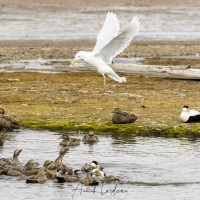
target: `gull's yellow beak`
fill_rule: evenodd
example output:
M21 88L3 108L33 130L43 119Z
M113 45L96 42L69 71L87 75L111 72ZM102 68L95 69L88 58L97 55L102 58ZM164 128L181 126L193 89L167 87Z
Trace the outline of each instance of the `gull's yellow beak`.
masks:
M73 60L71 63L72 65L77 62L77 60Z

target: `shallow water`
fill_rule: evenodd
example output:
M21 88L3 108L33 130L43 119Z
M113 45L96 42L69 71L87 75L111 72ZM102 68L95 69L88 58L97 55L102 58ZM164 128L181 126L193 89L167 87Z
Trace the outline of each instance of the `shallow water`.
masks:
M95 69L87 65L86 67L84 63L79 63L77 68L76 65L70 66L71 60L55 59L35 59L33 60L15 60L3 62L0 63L0 72L31 72L50 73L59 73L73 71L89 71L93 70L94 71ZM142 58L137 57L133 58L118 58L114 59L114 63L129 64L138 64L144 59Z
M113 5L112 7L93 7L85 6L85 8L81 10L76 10L76 12L71 11L67 11L52 12L44 10L36 10L32 9L28 10L21 8L3 7L0 13L1 22L0 25L0 40L18 39L16 40L23 39L70 39L95 38L100 30L104 21L108 11L112 11L116 12L122 28L129 23L133 15L137 15L140 19L141 23L141 28L136 40L195 40L200 39L200 28L199 23L200 13L198 7L191 6L153 6L149 7L143 6L139 7L133 6L117 6Z
M0 63L0 72L30 72L51 73L59 73L75 71L96 71L96 70L88 65L84 65L86 64L79 62L76 66L76 64L72 66L70 64L72 60L68 59L34 59L32 60L19 60L5 61ZM132 58L115 58L113 61L114 64L119 64L123 65L130 64L141 64L144 59L143 57L136 57ZM185 55L181 56L164 56L164 58L173 58L192 59L200 59L199 55L189 55L183 56Z
M74 169L78 169L86 163L95 160L99 161L104 168L107 175L115 175L121 177L125 184L111 184L101 185L95 188L91 187L82 186L77 183L67 183L61 184L54 181L49 181L43 184L26 184L24 179L4 176L0 176L0 195L2 200L9 199L16 199L20 200L29 199L53 199L57 200L74 199L134 199L138 200L151 199L167 200L172 199L199 199L200 190L200 177L199 173L200 157L200 140L192 141L185 139L150 138L148 137L134 137L130 135L128 139L112 135L100 136L99 144L90 145L81 143L81 146L71 147L68 153L64 157L63 162ZM42 165L44 161L48 159L53 160L56 158L61 147L59 145L60 139L60 135L55 132L30 130L25 129L18 132L11 132L12 138L5 141L3 147L0 147L0 157L11 157L13 152L17 148L22 148L23 150L19 158L24 165L30 159L34 159ZM73 137L82 138L82 134L74 133Z

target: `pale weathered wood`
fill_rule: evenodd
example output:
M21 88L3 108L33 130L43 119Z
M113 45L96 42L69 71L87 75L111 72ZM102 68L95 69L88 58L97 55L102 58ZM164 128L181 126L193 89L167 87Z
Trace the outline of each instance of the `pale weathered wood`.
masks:
M157 77L168 78L187 79L192 79L196 80L200 79L200 69L186 66L169 66L151 65L131 64L125 64L119 63L121 64L115 64L111 65L111 66L115 72L120 72L130 74L135 74L144 76ZM87 65L87 66L82 65L84 64L79 63L74 66L69 68L70 71L95 71L97 70L93 68Z

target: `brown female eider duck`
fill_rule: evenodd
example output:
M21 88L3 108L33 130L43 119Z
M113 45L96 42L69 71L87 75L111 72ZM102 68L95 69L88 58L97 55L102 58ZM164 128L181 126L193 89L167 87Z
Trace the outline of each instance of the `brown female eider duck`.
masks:
M13 129L19 129L20 127L19 123L12 117L8 115L4 115L5 113L4 109L2 108L0 108L0 131L13 131Z
M126 112L122 112L119 108L117 108L111 113L113 114L112 118L112 122L115 124L124 124L129 123L133 123L139 118L134 114L130 114Z

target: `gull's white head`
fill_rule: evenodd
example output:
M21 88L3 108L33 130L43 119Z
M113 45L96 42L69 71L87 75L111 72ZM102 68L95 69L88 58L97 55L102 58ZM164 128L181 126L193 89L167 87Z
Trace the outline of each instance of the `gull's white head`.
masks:
M187 106L183 106L182 111L183 111L187 112L189 107Z
M74 64L75 63L79 60L84 60L85 55L85 51L79 51L76 55L74 60L73 60L71 64Z

